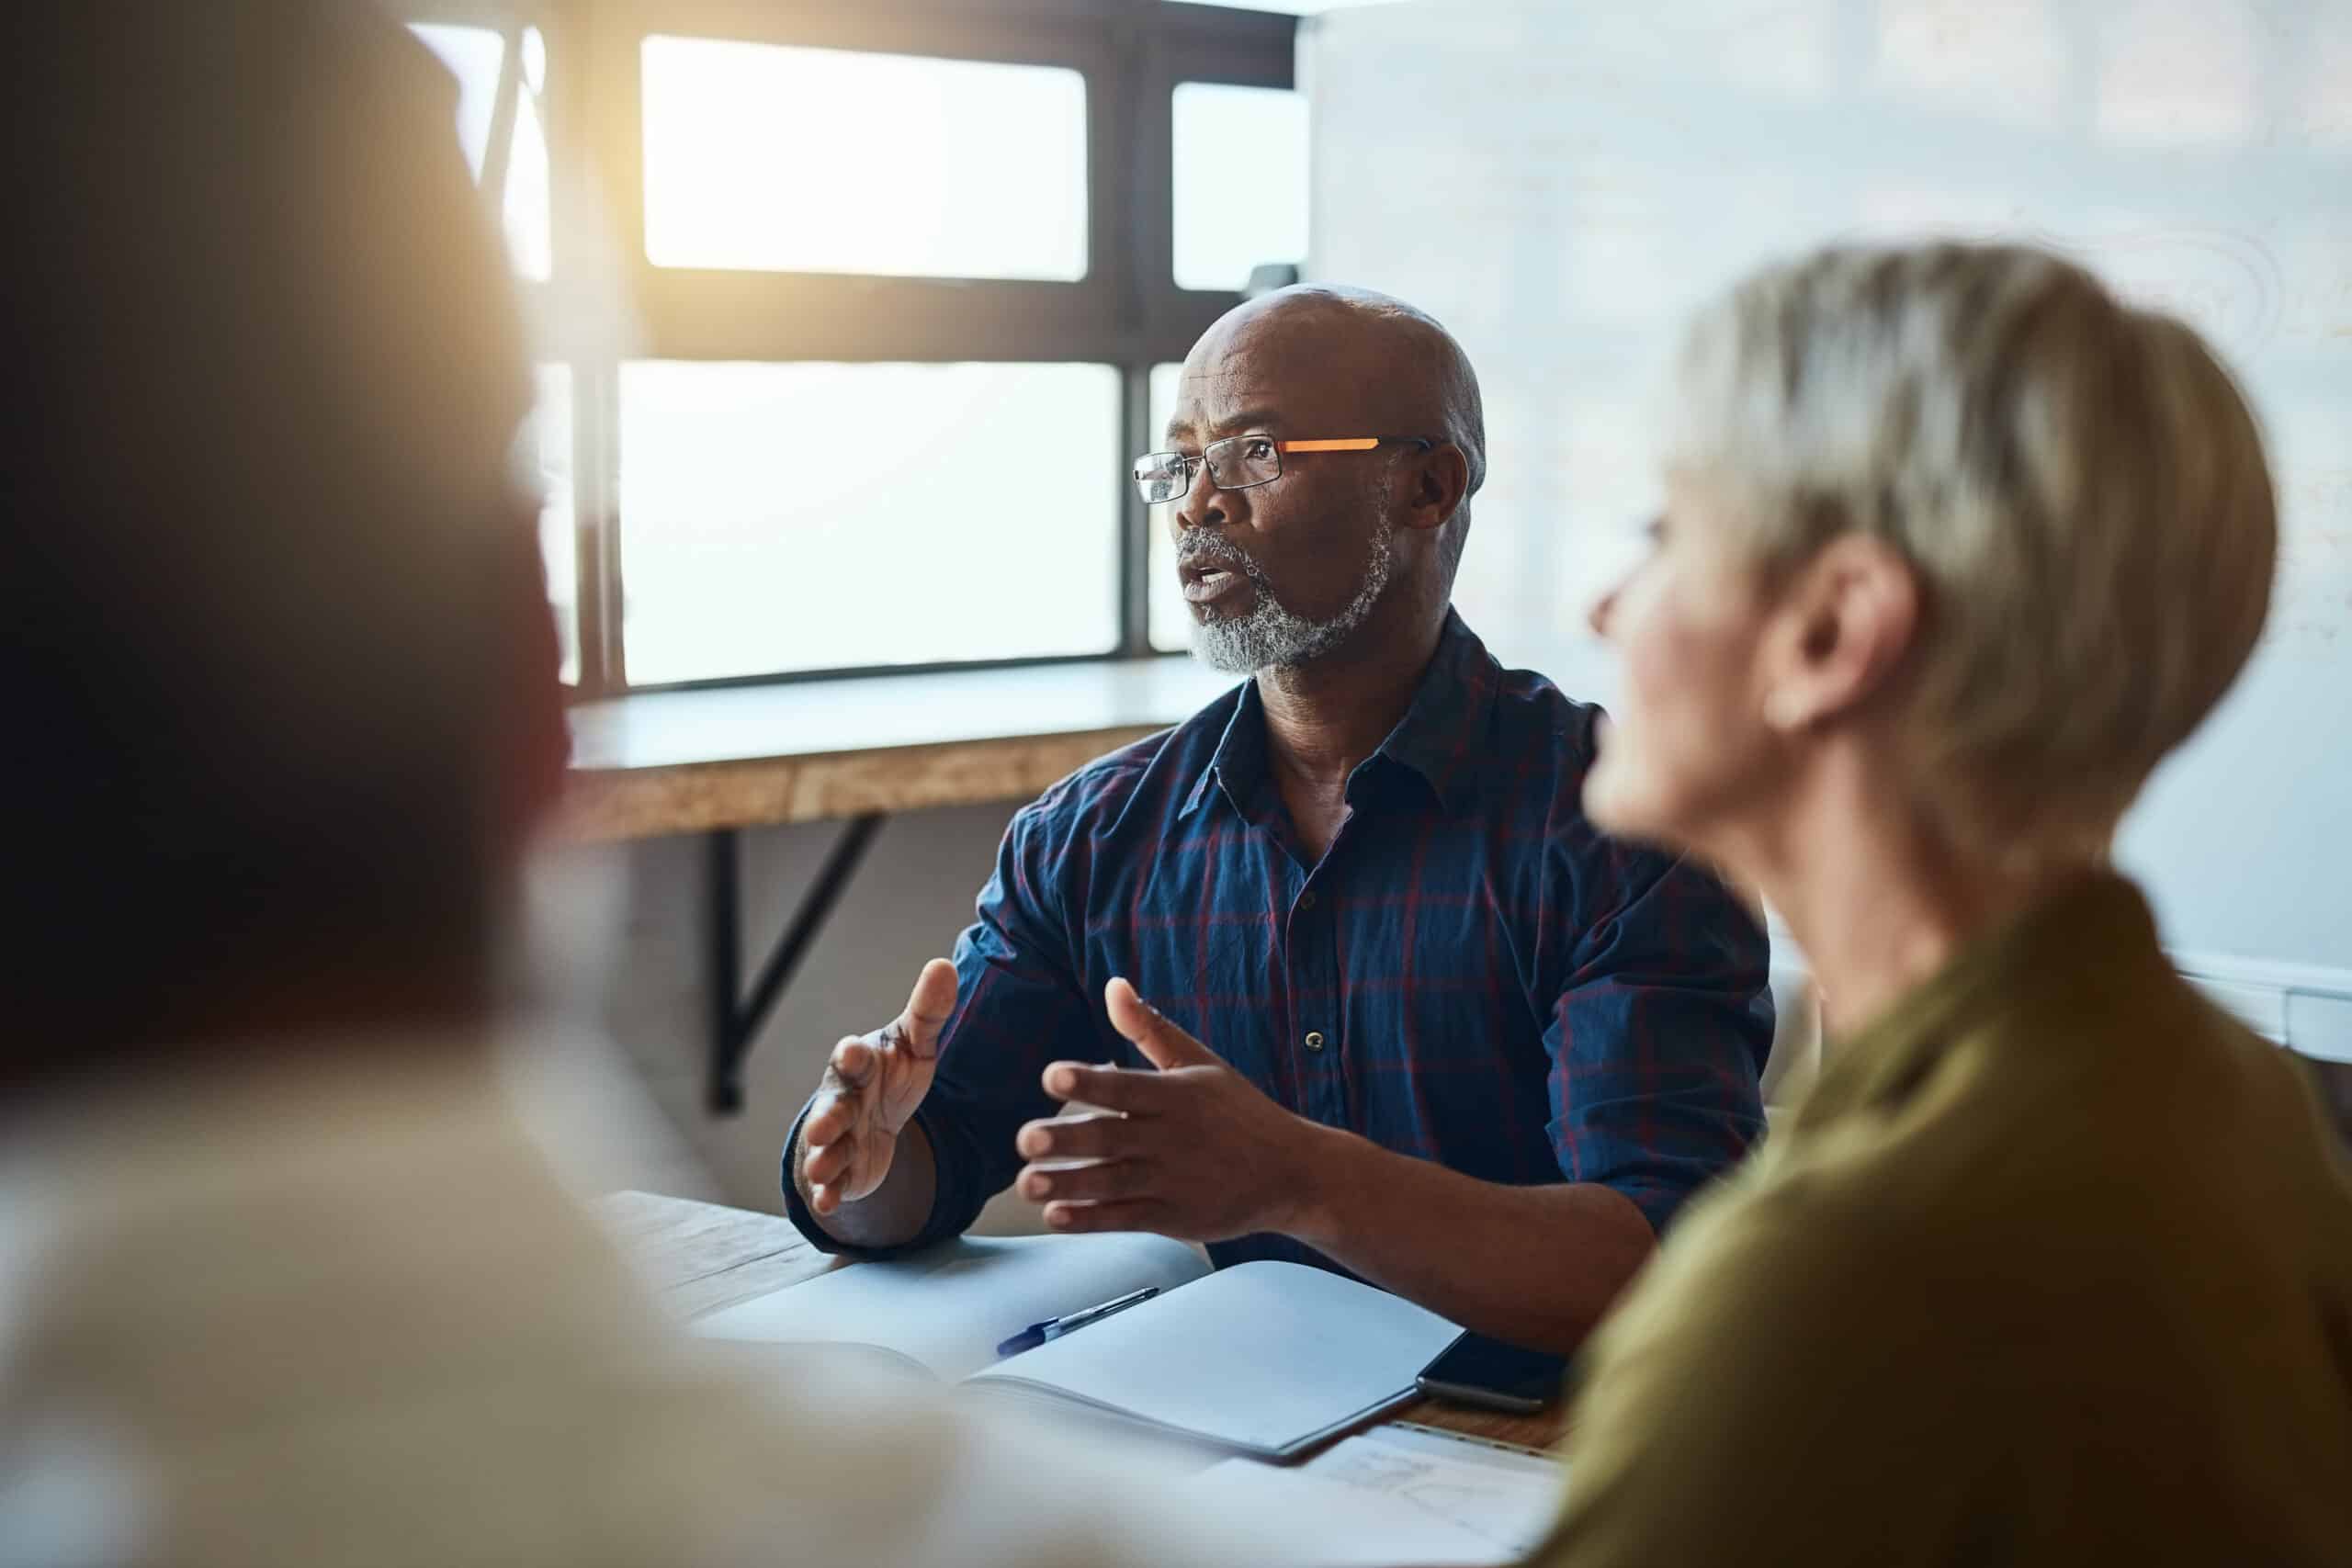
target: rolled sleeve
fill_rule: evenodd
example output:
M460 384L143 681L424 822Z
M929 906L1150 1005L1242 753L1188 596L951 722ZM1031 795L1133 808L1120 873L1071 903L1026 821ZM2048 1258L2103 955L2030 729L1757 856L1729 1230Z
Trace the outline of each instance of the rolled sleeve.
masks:
M1713 876L1684 861L1611 846L1606 883L1623 894L1615 909L1588 927L1545 1038L1552 1056L1550 1134L1562 1172L1571 1180L1610 1186L1632 1200L1659 1235L1691 1193L1736 1163L1765 1129L1758 1079L1773 1037L1767 937L1753 917Z
M1058 790L1017 814L1001 844L996 868L978 897L974 923L960 936L954 953L959 1000L942 1033L940 1059L933 1086L914 1115L933 1151L938 1184L931 1214L917 1235L888 1254L913 1250L963 1234L990 1197L1010 1185L1023 1164L1013 1146L1019 1127L1058 1109L1041 1085L1044 1067L1052 1060L1090 1055L1100 1032L1069 965L1070 940L1053 894L1066 857L1056 848ZM862 1258L887 1254L842 1243L816 1223L791 1178L790 1162L808 1111L804 1106L786 1143L782 1185L787 1218L821 1251Z

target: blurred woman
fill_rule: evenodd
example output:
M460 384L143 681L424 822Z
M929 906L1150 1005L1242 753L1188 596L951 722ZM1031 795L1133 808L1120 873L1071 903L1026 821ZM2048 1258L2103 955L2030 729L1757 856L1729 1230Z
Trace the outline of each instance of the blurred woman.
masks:
M1648 558L1591 613L1625 660L1625 693L1585 796L1603 828L1710 856L1781 911L1820 982L1832 1043L1818 1087L1747 1166L1693 1209L1594 1346L1572 1429L1569 1499L1545 1562L2352 1562L2352 1182L2290 1058L2210 1006L2167 965L2147 903L2106 861L2116 823L2155 766L2211 711L2258 640L2278 545L2272 484L2247 401L2199 337L2179 321L2124 305L2079 267L2030 248L1833 249L1752 276L1695 324L1678 368L1662 515Z

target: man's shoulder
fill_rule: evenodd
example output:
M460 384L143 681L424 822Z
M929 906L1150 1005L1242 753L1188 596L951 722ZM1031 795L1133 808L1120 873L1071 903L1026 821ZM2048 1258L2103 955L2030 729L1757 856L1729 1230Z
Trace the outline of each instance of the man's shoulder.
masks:
M1552 678L1535 670L1495 665L1494 709L1498 739L1514 747L1541 747L1562 767L1581 773L1594 761L1596 728L1603 711L1598 705L1570 697Z
M1063 833L1098 829L1131 818L1139 809L1156 818L1174 816L1209 764L1240 700L1242 686L1238 683L1177 725L1145 737L1089 761L1055 783L1016 814L1016 827Z
M1464 696L1483 709L1483 719L1464 733L1461 764L1487 799L1510 819L1523 820L1522 807L1537 803L1558 829L1582 825L1582 784L1597 757L1597 728L1602 711L1597 705L1569 696L1551 677L1536 670L1506 666L1482 651L1464 675Z

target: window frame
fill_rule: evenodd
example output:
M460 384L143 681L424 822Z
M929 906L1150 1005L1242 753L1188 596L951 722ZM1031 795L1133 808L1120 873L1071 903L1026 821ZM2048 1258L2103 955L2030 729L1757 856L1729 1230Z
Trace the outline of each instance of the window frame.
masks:
M865 4L793 4L784 0L402 0L403 21L493 28L507 36L481 186L495 212L511 146L524 29L537 26L547 46L547 74L539 105L549 153L552 240L548 281L515 278L543 360L571 367L579 700L640 693L1167 656L1149 643L1148 514L1126 477L1129 458L1152 446L1148 383L1154 364L1182 360L1195 338L1242 293L1178 288L1173 278L1172 92L1183 81L1295 89L1296 16L1162 0L870 0ZM1108 653L782 671L638 685L628 681L622 627L625 574L617 513L620 357L608 332L562 317L563 283L581 264L566 243L595 220L610 232L637 337L627 358L717 362L1074 362L1112 366L1118 373L1120 444L1105 512L1119 529L1115 648ZM1084 77L1087 108L1088 270L1076 281L944 278L657 267L645 255L641 42L653 34L1070 69Z

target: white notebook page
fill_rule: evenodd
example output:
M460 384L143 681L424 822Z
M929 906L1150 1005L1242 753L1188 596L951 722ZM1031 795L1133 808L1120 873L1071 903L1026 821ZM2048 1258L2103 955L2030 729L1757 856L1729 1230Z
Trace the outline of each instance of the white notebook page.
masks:
M1322 1269L1263 1260L1235 1266L981 1372L969 1381L978 1387L1000 1381L1045 1389L1230 1446L1274 1453L1408 1393L1418 1371L1461 1332L1454 1325L1405 1300Z
M944 1381L954 1382L995 1364L997 1345L1036 1322L1077 1312L1148 1285L1170 1292L1209 1272L1205 1259L1192 1247L1168 1238L1137 1233L1085 1235L959 1239L910 1258L847 1267L706 1316L692 1325L696 1333L718 1339L847 1343L876 1346L908 1357ZM1056 1343L1069 1343L1155 1304L1153 1301Z

